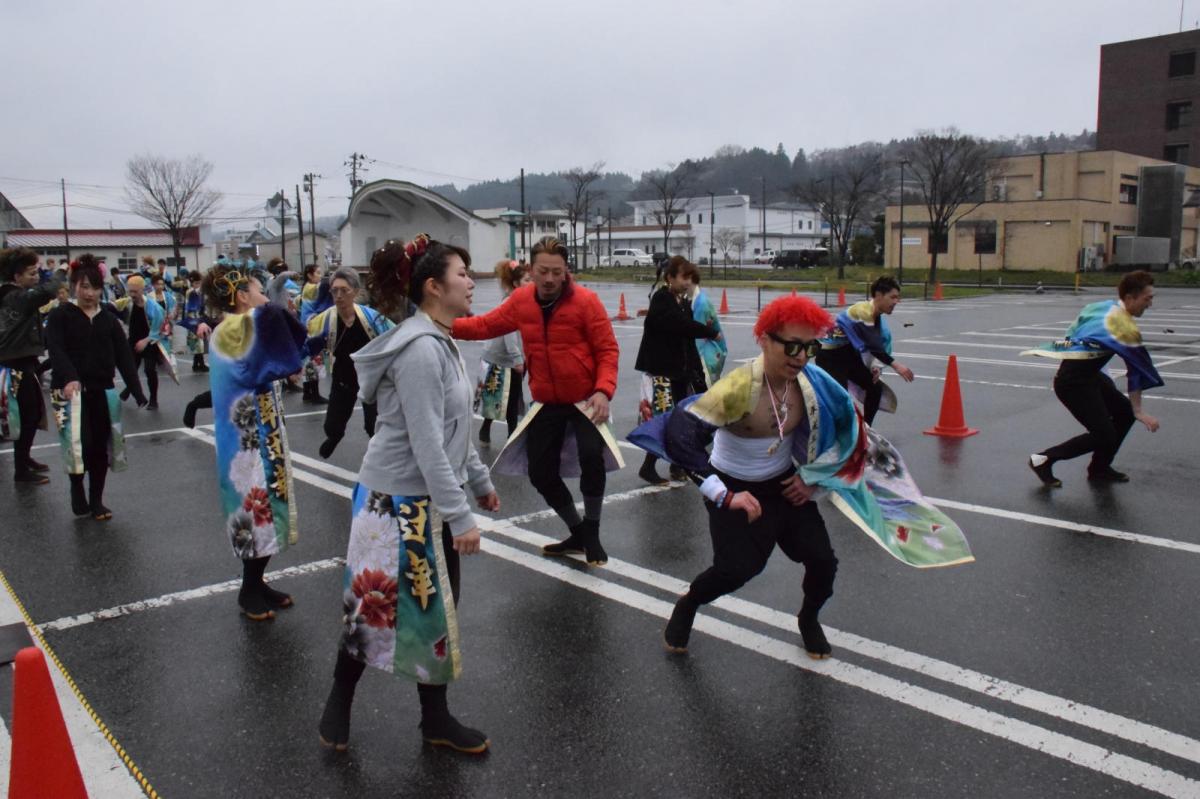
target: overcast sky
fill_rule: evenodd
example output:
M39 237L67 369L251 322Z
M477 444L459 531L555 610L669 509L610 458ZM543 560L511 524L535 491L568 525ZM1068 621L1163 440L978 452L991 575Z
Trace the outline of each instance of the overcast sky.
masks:
M212 185L224 192L223 215L251 217L280 186L291 192L306 171L320 172L318 215L343 213L348 184L342 164L354 150L375 159L366 178L396 177L427 185L559 170L600 161L630 174L710 153L723 144L814 150L948 126L986 136L1094 129L1100 44L1178 31L1180 0L908 0L741 0L609 0L587 3L477 0L337 2L318 0L161 1L0 0L3 135L0 139L0 189L39 227L62 226L56 181L66 178L72 226L138 225L136 217L74 205L121 210L125 163L132 154L202 155L215 164ZM1186 0L1185 28L1197 27L1200 0Z

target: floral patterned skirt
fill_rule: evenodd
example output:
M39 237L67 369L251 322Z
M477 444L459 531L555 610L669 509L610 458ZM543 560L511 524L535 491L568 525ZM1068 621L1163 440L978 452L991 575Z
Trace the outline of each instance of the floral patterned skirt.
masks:
M351 656L367 664L426 684L446 684L461 675L461 658L452 584L457 572L457 554L448 545L450 538L428 496L393 496L373 491L360 484L354 487L352 498L352 521L343 588L344 601L342 648Z
M84 406L84 391L78 391L68 400L62 390L54 389L51 393L51 405L59 435L59 442L62 461L67 474L80 475L85 473L84 447L92 444L84 439L91 434L85 418L87 411ZM88 401L105 403L111 431L107 446L107 456L110 469L115 472L122 472L128 467L121 417L121 400L117 389L88 391Z
M484 420L505 420L508 406L510 390L521 388L512 386L512 369L481 361L480 378L477 384L474 402L474 409Z

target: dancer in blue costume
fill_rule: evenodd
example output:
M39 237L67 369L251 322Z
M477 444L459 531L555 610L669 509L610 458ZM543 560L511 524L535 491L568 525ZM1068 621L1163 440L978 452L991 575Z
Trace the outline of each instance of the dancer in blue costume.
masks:
M1152 305L1154 294L1154 277L1144 270L1125 274L1118 286L1118 299L1096 302L1085 306L1062 339L1022 353L1062 361L1053 382L1055 394L1071 414L1086 428L1087 432L1030 456L1028 464L1045 486L1062 487L1052 471L1054 463L1093 453L1087 472L1088 481L1100 483L1128 482L1128 475L1112 468L1111 463L1136 419L1152 433L1159 428L1159 421L1142 409L1142 392L1164 384L1153 364L1136 322ZM1103 369L1115 354L1126 363L1127 396L1120 392Z
M807 297L784 297L771 302L760 315L754 330L763 355L729 373L700 397L678 404L673 411L641 425L629 437L633 443L695 474L706 501L713 545L713 565L698 576L677 603L664 635L670 651L685 652L697 608L739 588L761 571L777 544L791 560L805 564L804 598L797 622L808 654L814 658L827 658L832 651L817 617L832 592L838 563L815 501L820 492L829 496L836 508L897 559L918 567L944 566L974 560L959 527L922 497L896 450L865 424L846 392L822 370L809 362L819 347L818 338L832 323L828 315ZM711 439L711 456L705 449Z
M894 278L883 276L874 281L870 289L871 299L853 304L838 314L833 329L821 340L822 346L816 357L816 363L861 402L866 422L872 425L886 393L889 399L883 409L894 411L895 398L880 379L880 369L871 365L875 359L890 367L906 382L912 382L915 376L911 370L892 357L892 336L885 316L893 313L900 300L900 287Z
M243 580L237 600L246 617L258 621L275 617L275 610L292 606L291 596L267 586L263 578L269 558L297 541L297 514L282 399L274 382L298 371L305 344L305 330L287 310L268 303L259 278L230 267L214 266L206 275L202 286L210 308L226 310L226 315L210 336L210 366L218 481L228 539L236 556L243 560Z
M202 274L197 270L188 275L189 287L185 297L180 323L187 331L186 341L188 350L193 356L192 372L205 373L210 370L205 361L208 335L215 323L206 314L204 295L201 288Z
M448 334L453 320L469 314L473 284L468 271L470 256L465 250L420 236L407 245L391 240L371 257L371 289L381 311L390 313L414 302L418 311L353 354L364 402L378 402L378 426L368 446L352 500L352 519L344 582L344 630L334 671L334 681L319 724L320 742L341 751L348 746L351 707L356 686L367 665L417 681L423 738L427 743L477 755L489 748L487 736L458 722L447 709L447 685L461 673L457 612L460 556L479 552L481 534L469 504L472 495L484 510L500 509L489 474L471 443L470 413L472 388L458 347Z

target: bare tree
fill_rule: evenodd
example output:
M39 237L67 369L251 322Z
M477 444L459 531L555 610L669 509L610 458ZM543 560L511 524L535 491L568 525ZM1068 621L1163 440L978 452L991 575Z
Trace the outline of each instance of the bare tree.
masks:
M670 253L670 235L678 218L686 209L685 200L700 169L699 163L688 160L674 167L644 174L642 179L651 196L651 213L658 225L662 227L664 238L664 253Z
M141 155L130 159L127 164L126 200L132 212L169 231L172 239L176 268L181 264L182 229L202 222L222 199L221 193L206 186L214 165L197 154L182 160L150 155Z
M568 195L557 195L552 199L567 213L570 230L572 252L576 252L577 244L576 239L577 223L581 218L584 223L584 240L582 268L587 269L587 251L586 240L589 209L604 196L604 192L592 190L590 186L602 177L605 162L599 160L589 168L575 167L560 175L568 184Z
M713 236L713 245L722 251L725 268L728 266L728 259L730 251L738 248L738 241L745 239L741 230L735 228L723 227L715 230Z
M882 203L886 188L887 173L884 167L884 150L879 144L867 143L835 151L818 152L809 162L809 177L793 187L792 193L799 200L813 206L830 229L839 279L843 279L847 252L859 220L870 217L876 207Z
M988 141L960 133L951 127L941 132L924 132L903 145L903 152L910 165L912 182L916 183L929 217L929 248L931 252L930 282L936 282L938 253L947 242L950 228L963 217L978 208L987 198L986 190L989 184L1001 176L1002 168L996 158L995 146Z

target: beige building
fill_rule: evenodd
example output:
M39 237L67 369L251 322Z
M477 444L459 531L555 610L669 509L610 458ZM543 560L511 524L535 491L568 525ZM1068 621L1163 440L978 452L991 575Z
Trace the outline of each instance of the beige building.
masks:
M1082 263L1087 269L1101 268L1112 260L1115 237L1136 235L1138 222L1139 168L1170 164L1160 160L1111 150L1021 155L999 159L1000 177L987 187L989 200L967 214L951 227L937 266L956 269L992 269L1076 271ZM898 252L903 238L903 267L920 270L929 268L931 259L927 209L914 200L911 182L904 210L904 227L900 226L900 206L891 204L886 210L885 265L892 269L899 265ZM1178 249L1181 258L1196 255L1200 208L1183 207ZM1179 197L1179 207L1200 185L1200 168L1180 167L1186 171L1183 195Z

